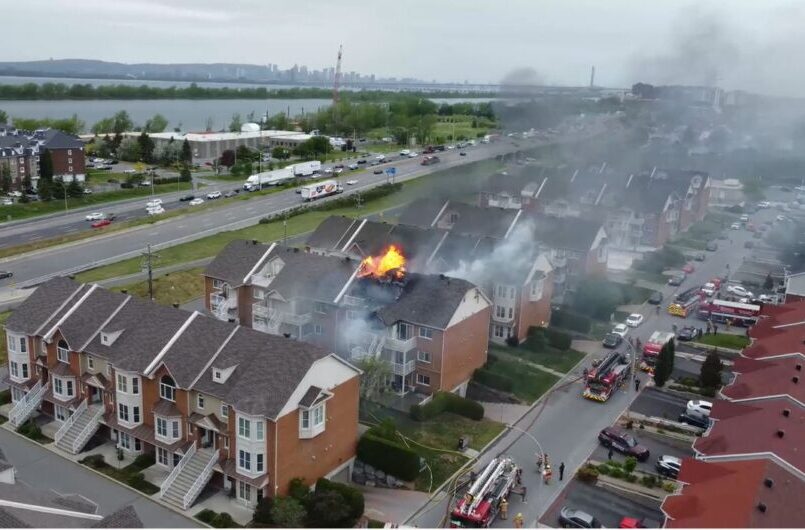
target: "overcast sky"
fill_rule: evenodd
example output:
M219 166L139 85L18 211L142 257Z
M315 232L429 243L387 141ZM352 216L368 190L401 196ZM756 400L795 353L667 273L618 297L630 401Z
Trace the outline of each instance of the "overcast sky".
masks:
M516 68L532 68L546 84L587 85L592 64L597 68L596 85L627 86L638 80L667 83L702 84L716 80L720 86L801 97L805 83L805 29L805 2L794 0L723 0L719 1L621 0L281 0L24 0L3 11L4 40L0 60L31 60L53 58L89 58L123 62L188 62L277 63L284 69L296 63L317 69L334 66L338 45L344 43L343 70L444 81L498 82Z

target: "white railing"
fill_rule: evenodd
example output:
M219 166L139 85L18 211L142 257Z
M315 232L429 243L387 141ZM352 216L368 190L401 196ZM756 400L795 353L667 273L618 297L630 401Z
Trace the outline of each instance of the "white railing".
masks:
M404 363L392 363L392 372L396 375L405 376L415 371L415 361L411 360Z
M100 419L103 414L104 410L103 406L100 406L92 415L88 423L77 435L73 441L72 446L72 453L77 454L81 448L96 431L100 422Z
M253 316L268 317L270 313L271 309L265 305L261 303L255 303L252 307Z
M236 294L228 297L218 294L213 294L211 297L211 308L213 313L220 319L224 320L228 319L230 310L237 308Z
M416 344L416 337L411 337L407 339L399 339L392 337L386 337L385 342L386 347L392 350L402 352L406 352L411 350L415 348Z
M366 301L364 298L349 295L345 295L343 298L344 305L354 307L361 307L365 305Z
M63 437L76 422L81 415L87 408L87 401L83 400L75 410L70 417L65 420L62 425L55 434L54 438L57 445Z
M163 497L166 491L167 491L178 476L183 468L196 452L196 447L193 443L188 449L180 461L176 464L171 472L162 484L160 488L160 497Z
M188 509L189 507L204 487L211 476L213 467L217 463L219 455L217 451L213 451L211 457L202 471L196 479L183 498L183 509Z
M265 288L268 287L275 277L276 276L268 276L261 274L255 274L251 276L250 280L253 285Z
M49 381L43 385L38 381L25 396L13 407L9 413L9 419L13 426L17 427L25 421L41 402L42 398L49 388Z
M312 313L308 313L298 314L288 313L284 313L281 315L281 319L288 324L300 326L310 323L312 320Z

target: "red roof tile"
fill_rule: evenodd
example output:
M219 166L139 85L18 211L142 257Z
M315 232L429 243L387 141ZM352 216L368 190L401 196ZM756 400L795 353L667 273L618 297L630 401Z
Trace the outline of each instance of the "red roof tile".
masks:
M694 449L705 457L740 455L772 455L805 473L805 451L800 446L805 439L805 410L788 397L746 402L734 402L718 400L714 403L710 417L716 420L708 435L697 439L693 445ZM783 410L789 410L788 417L783 414Z
M668 518L665 527L670 528L742 528L799 527L805 525L805 503L801 502L805 495L805 483L772 461L763 459L726 462L703 462L690 458L684 460L678 480L686 484L680 494L667 497L661 508ZM772 479L770 487L765 483L766 479ZM759 505L766 507L762 512Z
M758 358L790 353L805 353L805 345L803 341L805 337L805 301L785 304L777 306L767 304L762 311L762 317L749 331L749 336L754 339L753 344L744 350L744 356Z
M732 370L736 375L733 382L723 388L721 394L731 400L742 400L775 396L788 396L805 406L805 380L803 380L803 367L805 360L797 355L771 359L756 359L741 357L735 360Z

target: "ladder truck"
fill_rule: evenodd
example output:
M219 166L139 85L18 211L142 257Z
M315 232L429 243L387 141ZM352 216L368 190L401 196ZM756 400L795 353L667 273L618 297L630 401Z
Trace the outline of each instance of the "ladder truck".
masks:
M652 374L660 351L667 343L674 340L675 334L671 332L654 331L646 341L643 347L642 358L640 369L645 372Z
M450 528L485 528L490 526L498 514L501 500L509 496L515 484L518 467L511 458L503 456L493 459L470 485L468 491L457 503L451 513Z
M585 383L585 388L582 394L585 398L600 402L604 402L608 400L612 394L629 376L631 372L630 358L622 352L610 352L601 363L588 374Z

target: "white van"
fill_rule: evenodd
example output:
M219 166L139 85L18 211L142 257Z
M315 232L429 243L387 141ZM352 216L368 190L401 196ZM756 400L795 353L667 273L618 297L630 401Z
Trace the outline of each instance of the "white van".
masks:
M162 203L162 199L156 198L146 203L146 209L156 208L157 207L161 207Z

